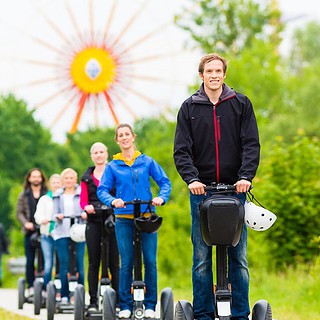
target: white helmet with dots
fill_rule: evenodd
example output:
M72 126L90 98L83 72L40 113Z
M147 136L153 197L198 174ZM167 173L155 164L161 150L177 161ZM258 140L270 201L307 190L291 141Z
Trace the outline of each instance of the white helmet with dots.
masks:
M78 223L74 223L70 228L69 233L71 239L75 242L82 242L86 241L85 235L86 225L87 224L81 223L83 224Z
M244 206L245 210L245 215L244 219L247 226L249 226L252 230L259 231L264 231L268 229L273 225L277 218L275 214L270 211L251 202L246 201Z

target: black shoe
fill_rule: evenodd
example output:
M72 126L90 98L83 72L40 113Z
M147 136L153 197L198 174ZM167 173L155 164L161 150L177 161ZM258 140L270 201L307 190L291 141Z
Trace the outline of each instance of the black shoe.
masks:
M89 313L91 310L91 312L98 311L98 305L95 303L91 303L88 308Z

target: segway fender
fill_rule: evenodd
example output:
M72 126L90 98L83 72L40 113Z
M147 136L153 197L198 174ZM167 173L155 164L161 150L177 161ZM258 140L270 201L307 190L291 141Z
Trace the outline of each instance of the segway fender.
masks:
M267 300L260 300L256 302L252 310L252 320L272 320L272 312L271 307Z
M188 301L184 300L179 300L176 305L175 312L175 320L194 320L193 308L191 304Z

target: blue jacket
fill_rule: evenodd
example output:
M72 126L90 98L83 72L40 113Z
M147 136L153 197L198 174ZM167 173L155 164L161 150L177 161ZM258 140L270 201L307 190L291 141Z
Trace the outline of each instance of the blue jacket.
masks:
M150 157L141 153L135 160L132 166L128 166L123 160L113 159L107 166L101 178L99 186L97 190L97 194L100 200L108 206L111 206L112 201L119 197L124 201L132 201L135 199L146 201L152 200L153 197L151 192L150 181L151 176L160 188L158 195L160 197L166 202L168 201L171 190L171 182L160 165ZM128 205L124 208L115 208L115 214L133 214L133 205ZM116 196L112 196L110 192L114 186L116 190ZM147 205L141 205L141 212L145 212L147 208ZM152 211L156 210L152 205Z

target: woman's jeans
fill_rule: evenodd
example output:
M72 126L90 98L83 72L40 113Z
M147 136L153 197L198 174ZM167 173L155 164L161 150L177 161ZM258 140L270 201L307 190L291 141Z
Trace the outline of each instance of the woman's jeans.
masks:
M133 242L134 232L134 223L133 219L116 218L116 223L115 225L117 242L121 260L119 289L120 305L120 310L128 310L132 311L133 304L133 300L131 292L131 286L133 278L134 252ZM157 267L156 263L157 245L157 233L149 233L141 232L142 246L142 250L144 265L144 280L146 287L145 299L144 300L145 309L150 309L154 310L157 302Z
M200 216L199 205L202 201L211 196L210 192L207 192L207 195L194 195L190 193L190 199L192 222L193 263L192 271L193 293L193 302L194 318L199 320L210 319L214 319L215 306L213 288L212 255L212 247L205 244L202 237L200 226ZM250 312L249 301L249 273L246 255L247 243L247 231L245 223L239 243L234 247L228 247L229 277L229 281L232 287L232 306L231 311L232 315L232 319L247 319ZM244 193L235 195L244 203L245 199Z
M41 247L43 255L44 261L44 282L43 286L45 290L47 285L48 284L52 277L52 273L54 257L54 241L52 237L47 235L42 234L44 235L41 235Z
M71 242L70 238L62 238L55 240L55 245L59 261L59 272L61 283L61 297L65 297L69 298L70 293L68 283L68 276L70 260L71 253L70 250L70 242ZM85 242L75 243L76 255L76 264L78 275L78 283L84 285L84 262Z

